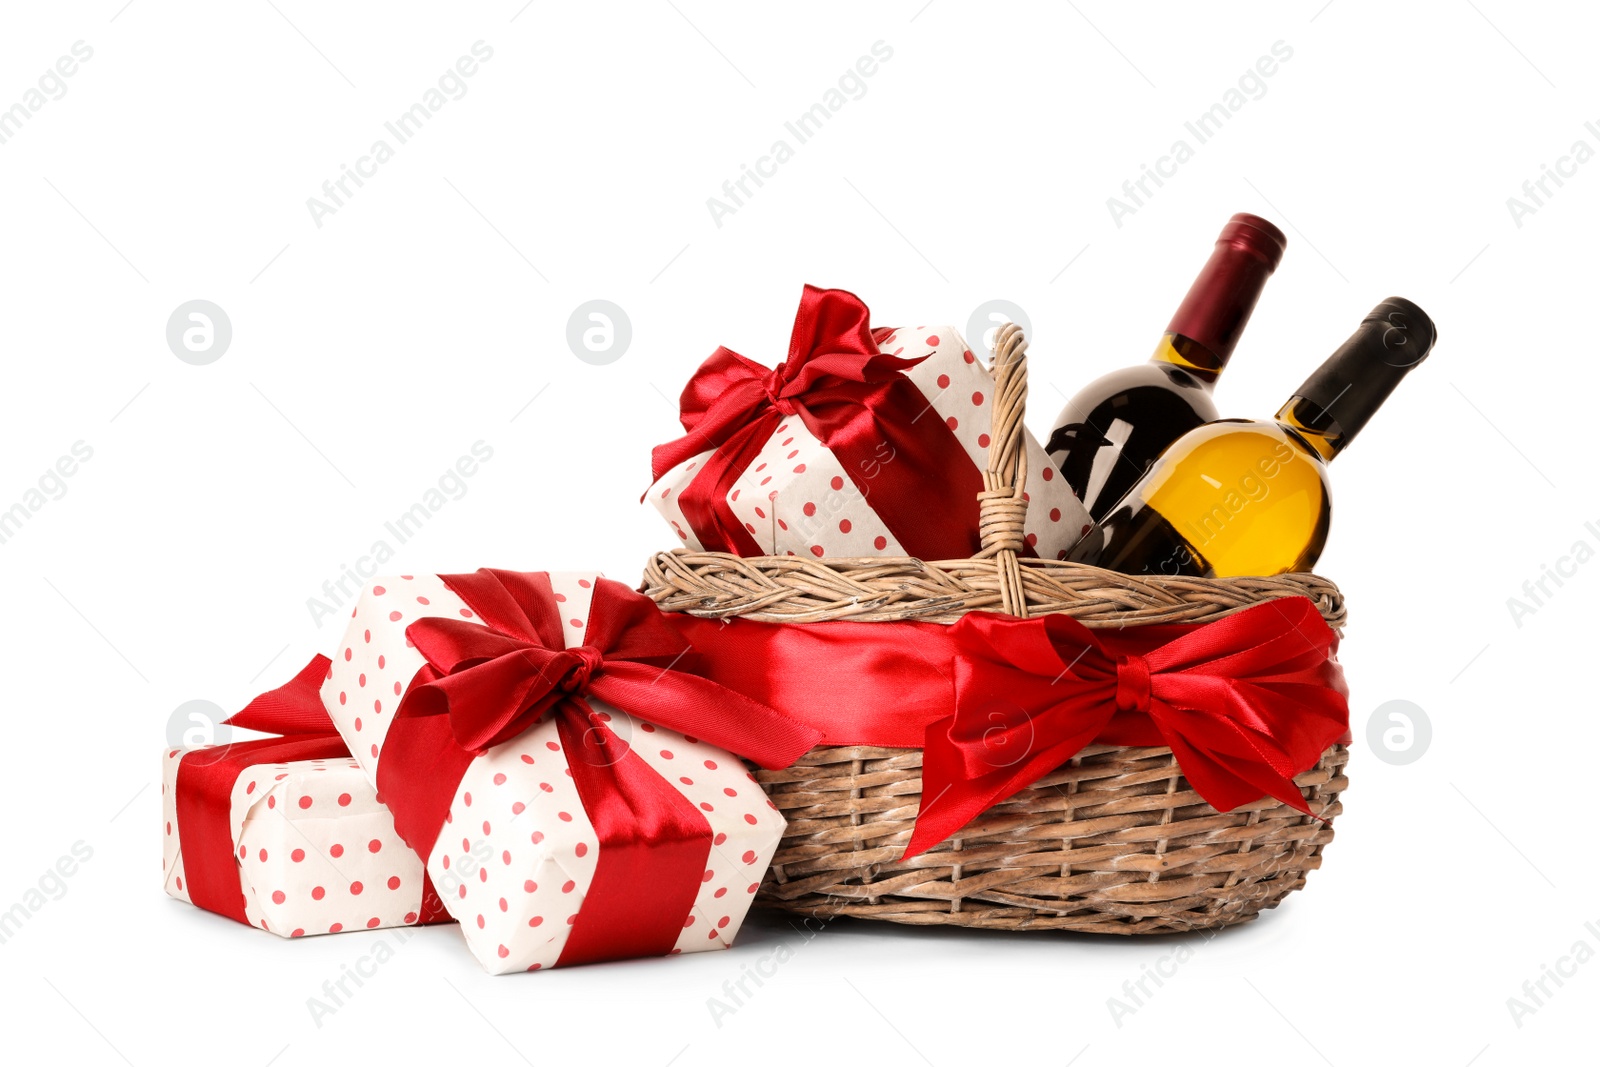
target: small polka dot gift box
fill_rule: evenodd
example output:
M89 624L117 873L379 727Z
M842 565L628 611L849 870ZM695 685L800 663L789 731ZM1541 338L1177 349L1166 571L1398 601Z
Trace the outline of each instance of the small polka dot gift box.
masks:
M422 863L395 834L393 819L353 759L347 757L254 764L238 776L225 805L230 833L234 884L242 894L242 921L285 937L413 925L430 917L423 901L428 891ZM163 874L167 894L194 903L185 871L184 828L178 816L178 772L185 750L172 749L163 760L164 851ZM186 750L201 760L209 749ZM435 896L432 915L439 912Z
M328 658L318 655L287 684L259 696L226 722L231 726L279 735L225 745L167 749L163 761L163 880L170 896L286 937L439 922L446 916L420 860L400 840L392 817L337 734L321 702L319 686L330 670Z
M652 460L654 483L645 495L686 547L754 556L967 558L979 549L977 496L991 440L994 383L990 373L952 326L871 329L868 308L852 293L806 286L786 361L773 370L722 347L701 366L681 395L681 419L687 435L655 450ZM1087 512L1027 429L1022 429L1028 500L1024 553L1052 559L1064 558L1092 524Z
M595 574L547 574L481 570L470 575L380 577L365 588L321 690L329 714L392 812L401 837L426 860L429 873L477 959L492 973L728 947L736 935L785 825L745 767L740 754L764 766L786 766L815 743L816 731L692 672L697 654L651 600Z

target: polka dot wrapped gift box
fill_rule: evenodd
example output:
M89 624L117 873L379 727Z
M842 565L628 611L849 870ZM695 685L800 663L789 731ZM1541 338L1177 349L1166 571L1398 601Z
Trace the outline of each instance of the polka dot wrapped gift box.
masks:
M209 798L184 796L184 801L209 802L231 854L200 859L195 850L205 847L203 817L196 817L188 836L179 815L180 767L189 759L182 788L194 789L186 776L197 768L204 772L211 754L223 748L170 749L163 760L164 884L169 896L205 907L285 937L412 925L443 916L418 858L399 840L391 817L356 764L333 739L340 754L322 758L246 765L230 782L222 782ZM207 862L228 890L209 897L201 870L197 887L184 863L187 846L192 865Z
M785 825L739 757L766 765L786 765L815 743L816 731L690 672L694 656L681 634L647 598L594 574L534 574L481 570L472 575L379 577L364 590L322 688L323 701L358 762L393 813L399 834L420 856L478 961L492 973L543 969L556 965L724 948L733 942Z
M697 371L681 395L681 420L687 435L654 451L648 499L687 548L748 556L968 558L979 550L978 499L990 444L995 390L991 373L952 326L871 329L868 308L852 293L806 286L786 361L773 370L721 347ZM1090 527L1089 514L1025 429L1027 507L1021 555L1061 559Z
M162 761L162 879L170 896L285 937L441 921L445 914L419 860L396 834L394 821L334 730L316 691L329 666L320 655L287 684L255 698L229 724L281 736L187 749L168 749Z

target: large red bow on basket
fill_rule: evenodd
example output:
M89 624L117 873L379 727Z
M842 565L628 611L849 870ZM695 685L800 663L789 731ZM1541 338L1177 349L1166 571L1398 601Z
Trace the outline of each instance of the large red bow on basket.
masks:
M409 624L406 635L428 662L405 695L385 742L378 783L403 839L425 858L431 851L465 770L475 757L516 736L548 714L556 714L570 768L586 802L616 812L619 834L656 795L655 778L587 702L590 696L651 722L716 744L767 767L787 766L817 742L820 733L763 704L689 671L697 662L691 645L650 600L611 580L596 580L583 645L565 649L560 613L547 574L483 569L471 574L441 576L486 625L461 619L425 618Z
M1062 614L1022 620L986 613L969 613L953 626L956 711L926 729L921 807L906 859L927 850L976 816L1060 767L1092 742L1131 746L1164 745L1171 748L1183 773L1200 797L1222 812L1267 795L1313 816L1292 777L1315 763L1320 753L1347 731L1348 693L1335 653L1338 638L1304 597L1274 600L1168 638L1175 628L1149 627L1125 632L1093 631Z
M700 366L682 392L680 420L686 436L653 449L652 480L704 451L717 449L680 495L679 504L705 548L753 557L762 551L727 504L728 493L785 417L797 417L835 457L908 554L929 559L965 558L977 552L977 495L983 488L981 473L943 420L932 414L928 400L902 372L921 361L880 352L877 342L893 331L871 329L867 306L851 292L805 285L786 360L771 370L723 346Z

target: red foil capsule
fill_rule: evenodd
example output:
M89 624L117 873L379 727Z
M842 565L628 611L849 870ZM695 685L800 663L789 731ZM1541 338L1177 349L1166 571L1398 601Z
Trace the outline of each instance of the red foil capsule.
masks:
M1285 235L1272 223L1249 213L1234 214L1220 233L1211 256L1168 325L1168 332L1200 344L1215 357L1218 366L1226 363L1254 307L1265 282L1281 260L1287 244Z

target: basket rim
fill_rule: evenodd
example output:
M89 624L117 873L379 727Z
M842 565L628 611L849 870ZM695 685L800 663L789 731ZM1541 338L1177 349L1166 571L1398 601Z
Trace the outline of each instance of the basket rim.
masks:
M911 556L804 559L798 556L744 556L681 547L657 553L647 561L640 590L662 609L709 618L741 617L763 622L876 621L953 622L968 611L1018 612L1004 604L1003 574L991 554L960 560L926 561ZM1344 596L1333 581L1315 573L1294 572L1277 575L1211 578L1131 575L1066 560L1015 559L1018 606L1026 615L1065 614L1092 628L1210 622L1276 599L1298 596L1310 599L1330 628L1340 632L1348 619Z

